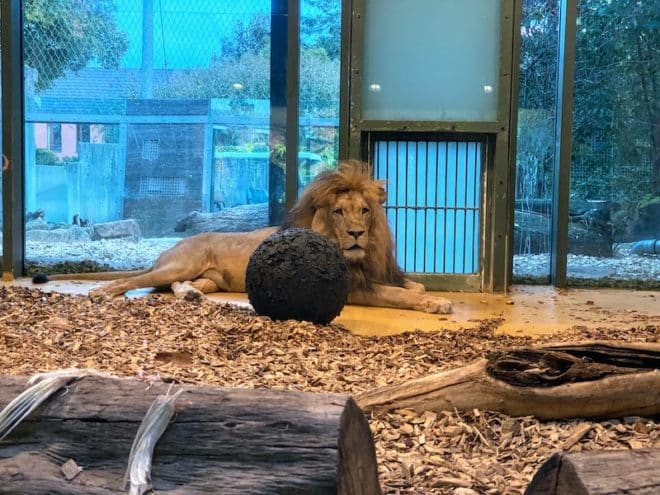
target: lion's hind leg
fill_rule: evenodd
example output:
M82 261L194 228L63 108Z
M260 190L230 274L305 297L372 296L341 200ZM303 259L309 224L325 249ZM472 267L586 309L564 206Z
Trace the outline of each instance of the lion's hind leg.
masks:
M218 287L212 280L204 278L199 278L193 281L174 282L170 287L176 298L192 301L199 301L203 298L204 294L210 293L218 291Z
M177 263L173 263L156 267L151 271L137 276L124 278L113 281L89 292L90 296L93 300L102 300L123 294L131 290L150 287L166 287L171 286L175 282L180 282L194 280L199 276L198 271L193 268L188 268Z

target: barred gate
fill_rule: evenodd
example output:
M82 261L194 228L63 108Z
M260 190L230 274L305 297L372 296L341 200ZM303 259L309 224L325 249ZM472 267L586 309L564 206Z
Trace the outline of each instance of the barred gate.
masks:
M372 139L371 154L375 177L386 181L387 197L385 209L396 240L397 259L406 273L471 275L479 273L481 218L482 174L484 169L486 146L486 140L472 137L468 140L446 139L393 139L389 136Z

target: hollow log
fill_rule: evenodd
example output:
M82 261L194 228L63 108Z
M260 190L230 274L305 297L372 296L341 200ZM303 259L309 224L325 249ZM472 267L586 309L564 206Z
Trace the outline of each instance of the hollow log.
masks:
M497 411L514 416L532 415L542 419L552 419L582 417L589 418L606 418L629 416L651 416L660 414L660 344L642 344L602 342L592 342L572 345L560 344L493 352L485 358L463 367L433 374L360 394L356 399L360 407L368 411L385 411L406 408L418 411L470 411L474 409Z
M244 494L380 494L374 444L365 416L350 396L260 389L238 389L185 386L175 405L175 416L155 447L151 472L153 488L157 493L175 495L203 493ZM145 413L156 396L166 393L169 385L158 383L151 386L135 380L100 377L86 377L57 393L18 426L0 445L0 494L113 495L123 493L123 479L133 439ZM0 376L0 408L24 390L27 377Z
M525 491L525 495L586 495L607 494L654 495L660 493L660 449L589 451L574 453L556 453L541 466Z

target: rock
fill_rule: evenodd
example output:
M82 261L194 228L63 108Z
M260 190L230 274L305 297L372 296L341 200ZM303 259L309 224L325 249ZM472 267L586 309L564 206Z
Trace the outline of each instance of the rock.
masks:
M37 217L30 220L26 221L25 226L26 231L37 230L45 230L49 229L47 221L42 217Z
M56 243L81 242L79 241L86 242L92 240L90 233L87 229L77 226L73 226L66 228L27 230L26 233L26 240L30 241Z
M93 232L92 236L92 240L124 239L128 238L137 243L141 238L141 231L138 222L133 219L128 219L112 222L95 224L92 228Z

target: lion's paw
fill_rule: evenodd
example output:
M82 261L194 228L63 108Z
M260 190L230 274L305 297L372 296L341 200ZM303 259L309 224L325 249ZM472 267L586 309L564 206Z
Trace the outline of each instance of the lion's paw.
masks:
M189 288L189 289L185 291L183 298L184 300L194 302L201 302L204 297L204 294L200 291L196 289L192 288Z
M92 301L96 303L101 303L109 301L112 297L102 288L96 288L98 289L93 289L89 291L89 296Z
M422 310L428 313L437 314L448 314L452 312L453 305L451 301L441 297L427 296L421 298L419 302Z

